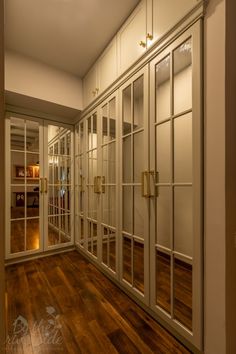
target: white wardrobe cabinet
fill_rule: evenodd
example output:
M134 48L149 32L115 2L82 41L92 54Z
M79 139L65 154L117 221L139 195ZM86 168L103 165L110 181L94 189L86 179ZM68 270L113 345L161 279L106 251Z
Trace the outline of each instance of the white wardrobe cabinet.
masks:
M117 76L117 45L116 36L110 43L87 74L83 79L84 101L84 107L88 106L91 102L116 80Z
M136 8L119 31L117 35L118 55L118 73L121 74L133 64L146 50L147 43L146 38L146 0L143 0Z
M147 44L149 46L153 44L176 25L179 21L193 9L199 2L199 0L147 0L147 32L149 35L149 40Z
M76 174L75 179L76 201L76 208L75 212L76 216L75 232L76 236L76 245L96 261L114 276L117 276L117 267L118 263L117 252L118 244L117 246L118 200L118 195L117 191L118 181L118 157L117 142L118 126L117 128L118 106L117 93L112 95L82 120L79 123L76 128Z

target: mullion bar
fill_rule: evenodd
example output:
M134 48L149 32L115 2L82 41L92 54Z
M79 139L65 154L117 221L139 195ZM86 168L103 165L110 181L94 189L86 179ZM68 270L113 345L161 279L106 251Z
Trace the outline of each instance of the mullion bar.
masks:
M171 298L170 311L171 317L173 320L174 316L174 257L173 253L174 245L174 185L173 187L174 178L174 130L173 132L174 126L173 120L174 108L174 80L173 76L174 70L174 63L173 59L174 55L172 50L170 56L170 71L171 69L170 78L170 85L171 89L170 98L171 111L170 124L170 135L171 133L170 142L170 159L171 167L170 165L171 179L171 242L170 246L171 250Z

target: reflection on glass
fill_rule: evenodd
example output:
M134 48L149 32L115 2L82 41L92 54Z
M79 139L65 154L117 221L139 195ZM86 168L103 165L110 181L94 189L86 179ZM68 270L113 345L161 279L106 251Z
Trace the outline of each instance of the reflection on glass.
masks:
M144 236L144 218L145 202L145 198L142 197L141 190L141 186L134 186L134 233L135 235L141 237L143 240Z
M172 203L171 194L171 188L169 187L158 187L158 195L156 199L156 242L157 244L167 248L171 248L171 207Z
M19 220L15 221L11 221L11 228L10 232L11 238L11 253L14 253L21 252L25 251L25 220Z
M123 101L122 99L123 105L123 135L125 135L131 132L132 117L131 116L131 85L130 85L125 89L123 91Z
M107 119L108 114L107 109L108 111L107 103L106 105L102 107L102 134L103 138L102 139L103 143L107 143L108 139L108 117Z
M134 116L133 129L139 129L143 127L144 112L143 101L144 96L143 89L144 89L143 84L143 74L142 76L135 81L134 80L133 89L133 106Z
M39 184L39 173L40 175L39 166L39 154L26 153L26 180L28 184Z
M133 167L134 169L134 182L137 183L141 183L141 175L142 171L144 171L144 132L142 131L133 135L133 139L134 149L133 147L134 153L133 151L134 157Z
M87 223L88 235L88 252L92 253L92 239L91 241L92 236L92 232L91 227L92 229L92 224L89 220Z
M84 238L84 219L82 218L80 218L80 239L83 240Z
M109 225L115 227L116 225L116 197L116 187L114 186L109 186L107 187L108 191L109 207L108 217L108 221Z
M192 182L192 115L190 112L189 114L179 117L174 120L174 178L175 182L179 183L188 182Z
M68 132L66 135L66 154L69 156L71 153L71 132Z
M90 116L87 120L87 132L88 130L87 135L88 133L87 138L87 148L88 150L92 149L92 137L91 122L91 118Z
M11 118L11 150L17 150L24 151L25 149L25 127L24 120L22 119L15 118Z
M105 183L107 183L108 179L108 145L106 145L102 147L102 174L105 178Z
M110 135L110 140L112 140L116 138L116 100L114 97L109 103L109 128L110 132L109 137Z
M127 136L129 137L123 138L123 170L122 168L123 174L123 183L130 183L131 181L131 159L131 136Z
M39 217L39 186L35 186L37 187L27 187L26 207L26 213L27 217Z
M170 305L171 303L171 262L170 255L161 251L156 250L156 304L163 309L169 313L170 313L171 309Z
M170 75L170 56L165 57L161 62L156 65L156 122L169 118L171 113L171 102Z
M192 265L179 259L178 260L175 256L174 261L174 318L190 330L192 330Z
M102 244L102 261L104 264L108 265L108 228L104 227L101 229L103 229Z
M109 237L109 264L110 268L114 271L116 270L116 235L115 231L110 230Z
M161 183L166 183L170 182L171 176L171 170L170 155L171 151L170 142L171 133L170 126L170 122L166 122L156 127L156 170L158 174L158 182Z
M174 52L174 114L182 112L192 108L192 49L191 38L178 47Z
M122 207L123 215L123 231L125 231L129 233L132 233L132 187L127 186L123 186L123 209Z
M84 150L84 124L82 121L79 126L79 140L78 138L79 144L79 153L81 154Z
M93 223L92 226L93 238L92 243L93 241L93 255L97 257L97 224Z
M48 242L49 246L55 245L59 243L59 217L57 216L53 216L48 218ZM54 211L57 212L57 210Z
M24 218L25 216L25 187L23 186L12 186L11 189L11 219L15 219Z
M175 187L174 192L174 250L185 255L192 257L193 255L193 229L192 218L193 220L192 211L192 187Z
M97 147L97 117L96 112L93 116L93 128L92 147L95 148Z
M108 201L109 203L108 198L108 189L109 188L105 187L105 190L103 194L102 195L102 222L105 224L109 224L109 208Z
M131 239L125 236L123 236L123 279L130 283L130 284L132 283L131 268L132 250L132 243Z
M11 152L11 183L14 184L24 184L25 182L25 177L26 172L25 163L25 154L22 152L17 152L13 151L15 152Z
M116 147L115 143L110 143L108 146L108 179L108 183L115 183L116 181Z
M143 243L134 240L133 245L133 278L134 276L133 282L133 286L141 292L144 293L144 247Z
M26 123L26 150L33 152L39 152L39 124L38 122L30 121L27 120Z
M27 219L26 222L26 250L35 250L39 249L39 236L40 232L39 227L39 219Z

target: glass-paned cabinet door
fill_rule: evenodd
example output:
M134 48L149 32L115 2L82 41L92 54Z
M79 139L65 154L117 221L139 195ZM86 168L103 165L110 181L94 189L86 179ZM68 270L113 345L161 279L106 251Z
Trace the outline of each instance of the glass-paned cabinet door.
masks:
M117 212L118 214L117 199L118 171L117 167L118 163L117 136L117 128L118 120L117 111L118 113L117 104L117 94L114 94L104 101L100 108L101 118L101 132L102 132L100 160L101 166L101 246L101 262L104 267L115 273L117 272L117 250L118 246L117 241Z
M32 120L11 116L6 119L6 197L5 201L6 205L6 257L9 258L24 255L41 251L43 247L43 226L42 222L43 210L42 182L43 170L43 126L41 120Z
M98 229L99 215L100 211L99 210L100 201L99 186L100 185L99 170L98 156L99 136L98 132L100 125L100 120L96 108L89 116L85 118L85 186L86 189L85 194L86 216L85 222L86 248L89 254L97 259L98 255L98 235L99 227Z
M202 225L201 214L201 106L200 78L200 25L197 24L187 31L153 60L150 66L150 103L150 168L153 172L155 188L155 197L151 198L150 211L150 261L151 283L151 304L153 309L189 340L199 347L201 342L201 269L202 265L201 246L202 238L201 229Z
M85 195L85 181L86 175L85 154L86 150L85 139L86 138L85 134L85 130L86 120L84 119L78 123L76 127L75 138L75 241L78 246L85 247L85 222L86 218L85 201L86 196Z
M46 148L44 153L45 163L45 175L43 188L46 197L45 202L44 218L45 222L45 245L46 249L51 249L65 246L73 243L73 237L74 222L73 218L74 202L74 194L73 185L74 181L73 176L74 167L73 152L73 131L72 127L61 124L59 125L55 123L45 123L44 145Z
M143 301L147 301L148 291L148 246L149 242L148 231L148 212L149 204L147 172L149 167L148 162L148 80L148 68L145 67L120 88L120 97L122 117L120 124L120 152L121 160L120 170L121 188L120 205L121 231L120 239L121 257L120 261L122 271L121 280L124 285Z

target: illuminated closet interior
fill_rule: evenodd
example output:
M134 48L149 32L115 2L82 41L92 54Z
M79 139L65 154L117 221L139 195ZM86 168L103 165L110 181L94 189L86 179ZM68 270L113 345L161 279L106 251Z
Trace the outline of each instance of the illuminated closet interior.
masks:
M112 41L109 47L119 59L118 75L112 71L104 74L103 87L97 88L92 81L93 67L84 79L84 92L85 108L76 124L59 123L8 110L6 120L6 161L8 161L6 173L6 261L11 263L45 254L50 254L75 248L93 262L118 285L155 317L198 349L202 347L202 178L202 104L201 69L202 45L201 40L203 1L180 1L181 5L168 16L165 7L168 1L142 1L130 16L135 26L139 26L144 10L148 22L148 6L152 6L153 14L158 9L160 15L152 18L152 31L147 33L145 40L138 43L138 52L128 50L130 40L138 34L132 30L129 18L116 36L116 46Z

